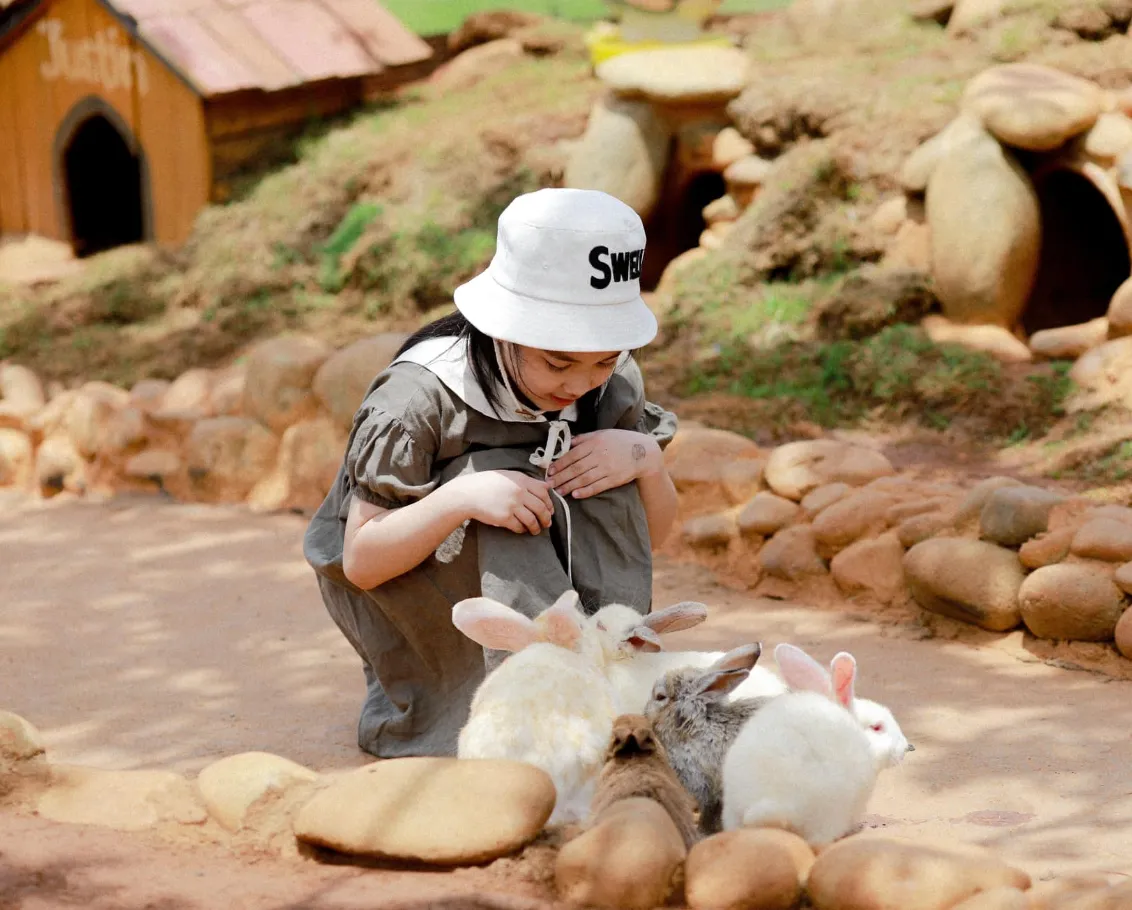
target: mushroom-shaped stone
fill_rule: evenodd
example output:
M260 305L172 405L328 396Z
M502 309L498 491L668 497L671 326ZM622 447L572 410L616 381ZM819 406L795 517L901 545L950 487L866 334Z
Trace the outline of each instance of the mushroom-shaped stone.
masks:
M749 79L751 59L742 49L710 45L662 47L617 55L599 64L595 70L597 77L620 96L666 103L723 103L739 95Z
M970 112L962 112L936 134L923 142L905 160L897 177L901 185L909 193L921 193L926 190L931 176L939 162L969 141L984 136L986 131L978 117Z
M573 149L565 168L563 185L570 188L600 190L612 195L631 207L645 220L651 215L660 199L663 175L667 164L671 134L653 107L646 102L613 97L600 98L592 108L585 131Z
M1028 63L1011 63L992 67L971 80L964 93L962 107L976 114L992 134L1007 145L1034 151L1050 151L1092 128L1104 109L1104 96L1100 87L1089 81L1044 65Z
M1011 153L984 133L956 146L933 169L926 191L926 214L931 233L932 273L944 316L956 323L984 323L1012 329L1021 314L1036 279L1041 243L1040 205L1030 179ZM1025 354L1018 359L1029 359L1028 348L1018 342Z

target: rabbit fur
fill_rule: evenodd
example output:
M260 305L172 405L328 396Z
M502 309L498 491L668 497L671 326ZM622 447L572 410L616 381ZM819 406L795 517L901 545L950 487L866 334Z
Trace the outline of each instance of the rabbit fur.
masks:
M466 599L453 606L452 622L461 632L484 647L514 652L486 677L473 696L468 719L457 737L458 758L499 758L526 762L544 770L556 784L557 800L548 825L580 821L588 812L617 714L613 690L603 671L605 657L601 642L580 610L578 594L570 589L534 620L496 601L481 597Z
M761 653L761 643L752 643L727 652L707 669L685 668L670 671L657 681L644 711L668 755L676 774L700 807L700 828L707 835L717 833L721 827L722 791L722 767L726 752L746 722L771 697L765 697L728 701L726 696L740 684L755 665Z
M849 709L862 726L881 770L893 767L903 761L907 753L914 750L892 713L888 708L874 701L853 696ZM775 648L776 664L784 660L791 666L791 679L804 680L803 687L807 691L823 692L833 698L833 690L830 672L802 649L790 644L781 644Z
M787 647L776 648L776 661L791 691L771 699L744 724L723 762L723 826L726 831L744 827L782 827L799 835L818 849L853 831L858 825L873 791L882 762L852 709L856 663L851 654L842 651L833 658L831 683L816 674Z
M613 656L606 669L607 675L613 685L620 713L642 713L650 697L655 683L669 671L687 667L707 669L729 652L685 650L665 651L658 634L684 630L699 624L707 617L706 606L698 602L685 601L644 616L621 604L607 605L596 612L590 620L606 641L606 651ZM786 685L770 670L756 666L727 696L730 701L780 694L786 691Z
M688 850L699 838L697 805L672 768L663 745L657 737L649 720L641 715L624 714L615 719L605 762L598 780L596 793L590 811L590 824L613 803L636 797L649 798L661 805L672 819Z

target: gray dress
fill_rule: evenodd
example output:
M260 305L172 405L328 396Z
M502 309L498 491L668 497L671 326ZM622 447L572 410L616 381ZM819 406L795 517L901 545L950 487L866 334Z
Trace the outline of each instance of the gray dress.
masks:
M500 656L473 643L451 625L451 606L467 597L487 595L534 618L568 588L566 522L559 502L551 529L536 536L469 522L416 568L367 592L347 581L342 566L345 524L353 495L384 508L397 508L423 497L440 484L465 473L505 468L542 476L528 458L547 442L548 422L513 422L489 417L467 404L424 365L399 361L376 377L355 417L344 461L333 487L307 529L303 552L315 571L328 612L362 659L367 691L358 727L358 746L378 757L455 754L457 734L466 720L473 692ZM652 603L652 557L646 517L635 482L570 504L573 585L588 612L610 602L622 602L646 614ZM641 374L634 360L625 360L602 389L583 400L572 433L611 428L631 429L653 435L664 448L676 432L675 416L645 399Z

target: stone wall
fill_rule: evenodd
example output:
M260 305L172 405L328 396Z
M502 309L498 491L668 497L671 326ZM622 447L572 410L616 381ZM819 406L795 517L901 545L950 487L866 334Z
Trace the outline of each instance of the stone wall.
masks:
M239 364L221 370L191 369L174 381L144 380L128 390L98 381L47 391L29 369L12 363L0 364L0 486L50 497L65 491L102 497L125 491L161 491L182 502L245 502L255 510L313 510L321 503L340 466L352 418L370 382L389 362L405 336L393 333L369 337L336 351L310 336L283 336L256 344Z
M1132 584L1132 508L1069 495L1002 476L971 483L924 482L900 474L882 453L866 447L827 439L793 442L765 451L743 436L696 426L682 430L665 454L681 500L680 546L741 578L755 593L804 600L815 588L832 587L841 596L881 609L902 604L999 634L1022 628L1040 640L1103 643L1132 659L1132 611L1127 611Z

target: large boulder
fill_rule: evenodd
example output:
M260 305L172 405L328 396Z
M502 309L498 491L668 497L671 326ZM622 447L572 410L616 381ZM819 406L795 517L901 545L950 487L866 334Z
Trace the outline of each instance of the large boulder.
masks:
M307 336L282 336L258 343L248 355L243 405L246 413L279 435L288 427L317 413L318 400L312 389L315 374L329 356L330 349L320 340Z
M216 417L199 421L194 426L185 444L185 463L194 493L204 499L219 502L235 502L243 500L259 480L272 470L280 440L257 421L240 417Z
M23 488L29 485L33 474L35 461L34 448L31 438L24 432L16 429L0 428L0 487L9 486Z
M656 801L641 796L616 801L599 814L582 834L566 844L559 853L555 866L555 882L558 895L572 905L611 908L618 910L651 910L664 904L673 889L674 876L686 855L684 842L667 811Z
M766 482L777 495L799 502L809 492L822 485L843 481L852 486L861 486L879 477L895 474L895 469L883 453L861 446L833 440L813 440L788 443L775 449L768 460L765 473Z
M1062 563L1037 569L1027 576L1020 588L1019 601L1022 618L1029 630L1037 637L1056 640L1105 641L1113 639L1116 626L1127 605L1124 594L1107 573L1093 565Z
M645 220L652 214L660 198L663 177L667 163L671 134L652 106L646 102L608 96L597 101L590 113L589 121L566 166L563 183L566 187L604 191L626 203Z
M970 847L953 848L869 835L857 835L835 843L820 853L809 875L807 890L815 910L948 910L963 900L994 888L1009 887L1025 891L1031 884L1030 876L995 857L988 849Z
M556 801L555 785L545 772L522 762L426 757L383 760L336 777L304 804L294 821L294 832L301 841L352 854L449 866L478 863L514 852L535 838L549 817Z
M757 490L762 480L766 461L764 453L755 442L736 433L715 428L696 427L679 430L664 452L665 466L678 492L692 499L699 510L720 503L735 505L743 502Z
M246 752L225 757L216 761L202 769L197 778L197 786L209 814L227 830L235 832L243 828L255 811L271 801L279 799L291 789L305 784L309 785L320 778L317 773L285 758L262 752Z
M912 546L904 556L903 566L908 587L916 601L926 610L976 625L989 631L1002 632L1015 628L1020 621L1018 594L1025 575L1017 554L991 543L960 538L931 538Z
M814 853L802 838L783 830L754 828L722 832L697 843L688 854L685 870L685 890L689 906L694 910L790 910L801 902L804 884L814 862Z
M974 133L955 145L933 170L926 191L926 214L931 233L932 269L936 292L946 318L958 323L987 323L1012 328L1020 316L1036 278L1041 242L1040 208L1037 196L1028 176L1012 155L987 133Z
M1019 546L1038 534L1047 530L1050 513L1054 507L1065 499L1063 495L1036 486L1020 485L1010 485L993 491L980 512L980 533L982 538L1008 547Z
M255 511L273 511L287 509L312 512L319 506L332 486L342 461L346 443L346 435L328 418L322 417L312 420L302 421L288 428L282 436L275 465L272 471L256 484L249 495L249 503Z
M397 332L385 332L353 342L329 356L314 375L312 388L323 408L343 430L350 430L356 412L362 403L366 392L378 374L387 368L408 336Z

